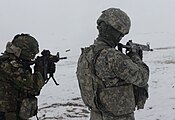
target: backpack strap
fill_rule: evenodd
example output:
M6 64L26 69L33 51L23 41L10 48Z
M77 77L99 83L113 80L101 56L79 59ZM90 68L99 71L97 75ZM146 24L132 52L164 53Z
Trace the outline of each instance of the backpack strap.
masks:
M95 47L94 45L92 48L94 55L92 61L92 65L91 63L92 66L91 67L94 74L94 75L98 77L96 74L95 66L96 62L97 59L104 48L98 49L100 50L95 50L94 46Z
M98 50L94 45L90 46L92 47L92 50L94 54L94 56L93 56L91 64L92 74L94 74L93 77L94 75L93 79L92 84L93 82L92 86L93 84L94 98L94 102L96 106L97 109L101 111L103 111L103 110L99 103L99 99L97 94L98 94L102 87L106 86L105 85L101 79L102 78L99 78L96 74L95 66L97 59L102 51L103 50L105 49L103 46L98 48Z

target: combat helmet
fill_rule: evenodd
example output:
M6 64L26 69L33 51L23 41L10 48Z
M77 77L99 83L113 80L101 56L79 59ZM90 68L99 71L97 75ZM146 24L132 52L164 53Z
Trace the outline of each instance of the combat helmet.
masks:
M19 34L14 37L12 41L12 44L15 46L20 48L21 50L21 52L19 58L27 60L33 59L35 56L39 51L39 46L37 40L33 37L28 34L22 34L24 33L20 34Z
M130 29L131 23L130 19L126 13L121 10L117 8L110 8L108 9L103 11L101 16L98 18L97 22L98 26L102 21L111 26L115 29L120 32L124 35L128 34Z

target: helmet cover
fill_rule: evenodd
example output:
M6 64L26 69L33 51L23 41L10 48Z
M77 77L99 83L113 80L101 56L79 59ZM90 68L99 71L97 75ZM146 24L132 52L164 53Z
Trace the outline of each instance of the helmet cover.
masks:
M105 22L107 24L111 26L115 29L120 32L124 35L128 34L130 29L131 23L130 19L126 13L121 10L117 8L110 8L108 9L103 11L101 16L98 18L97 22L98 26L101 22Z

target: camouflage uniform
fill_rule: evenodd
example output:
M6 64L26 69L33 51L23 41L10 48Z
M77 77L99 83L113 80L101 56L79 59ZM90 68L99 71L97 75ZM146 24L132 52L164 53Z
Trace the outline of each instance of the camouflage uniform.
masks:
M129 29L122 28L116 30L119 35L115 40L111 33L103 32L109 35L103 35L100 33L99 37L95 40L94 44L89 47L83 48L80 57L78 61L77 72L77 76L82 97L85 104L89 107L91 111L91 115L90 120L134 120L134 111L136 107L144 109L143 108L145 101L143 99L143 104L138 104L138 101L136 103L135 87L143 88L143 89L147 88L147 84L149 75L149 69L147 65L141 60L140 56L136 53L130 53L127 55L118 50L115 49L115 47L118 43L115 41L120 41L120 32L123 36L129 32ZM111 27L113 22L109 23L110 20L107 20L106 24L107 22ZM112 8L112 12L116 10ZM112 39L108 36L112 35ZM142 103L142 98L139 102ZM102 19L100 18L98 22ZM115 29L114 27L110 29ZM111 17L113 18L117 16ZM106 16L104 20L106 20ZM115 19L112 21L116 21ZM117 25L120 23L116 23ZM108 12L109 8L107 11ZM111 15L110 11L109 12Z
M26 64L22 58L21 60L22 53L21 55L22 52L20 48L9 42L6 49L5 53L1 56L0 61L1 59L0 66L0 113L1 113L0 118L3 117L7 120L22 120L19 116L19 111L22 100L27 97L32 97L38 95L39 95L41 89L44 84L43 81L44 81L42 76L40 72L36 72L32 73L32 69L31 69L30 65ZM34 53L33 51L34 56L39 51L35 51ZM29 55L31 51L30 51L26 53ZM15 48L19 48L19 50L17 49ZM17 53L20 51L21 53ZM30 56L29 59L31 59Z

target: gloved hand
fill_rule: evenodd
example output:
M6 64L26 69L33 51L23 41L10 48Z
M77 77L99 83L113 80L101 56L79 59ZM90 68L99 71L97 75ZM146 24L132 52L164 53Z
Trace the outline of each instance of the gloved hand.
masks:
M123 45L124 44L119 43L118 46L118 50L122 52L124 51L122 51Z
M44 68L44 67L42 59L38 57L35 61L34 72L40 72L43 76Z
M34 64L30 61L28 60L22 60L20 61L23 66L25 70L28 70L31 74L32 72L32 70L30 66L30 65Z
M133 56L138 56L142 61L143 57L143 51L140 49L134 49L136 50L126 52L127 55L131 58Z

